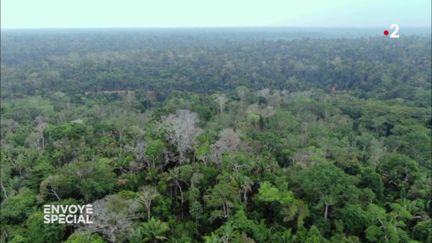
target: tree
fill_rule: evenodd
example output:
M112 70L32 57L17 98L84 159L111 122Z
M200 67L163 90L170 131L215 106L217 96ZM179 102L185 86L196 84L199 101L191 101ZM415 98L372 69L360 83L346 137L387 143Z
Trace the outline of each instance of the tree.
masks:
M63 176L64 175L52 175L48 177L48 178L41 182L40 188L40 192L43 198L47 199L52 197L56 199L61 201L62 197L66 196L73 191L74 185L72 178Z
M386 190L392 194L398 197L406 197L407 192L409 188L419 176L418 169L419 171L418 165L415 161L406 156L399 154L393 153L383 158L379 166L378 170L382 177Z
M222 113L224 112L226 103L228 102L228 98L224 95L226 94L217 94L213 95L213 96L215 100L218 105L219 109L219 113L223 114Z
M239 179L239 187L240 187L239 191L241 200L243 200L245 204L248 200L248 195L251 191L252 193L252 187L254 184L254 183L249 177L245 176L241 176Z
M65 233L65 228L66 228L64 224L46 224L42 223L43 221L43 212L37 211L29 216L26 222L27 231L27 235L28 239L31 239L31 242L40 243L52 243L61 242Z
M36 203L36 194L28 188L23 187L19 190L18 194L7 198L1 203L1 217L2 221L9 222L14 222L16 223L21 222L26 219L28 215L32 212L32 207L34 207Z
M177 147L179 154L179 162L181 163L186 160L186 153L192 150L198 136L202 131L198 126L199 120L197 113L186 110L177 110L175 114L171 114L167 116L162 117L163 123L163 128L166 133L168 141Z
M182 167L177 167L171 170L170 170L166 179L170 184L170 186L175 188L175 194L177 194L177 188L180 194L180 201L183 206L184 200L184 196L182 184L182 178L180 168L184 168Z
M221 216L225 218L229 217L231 213L231 208L240 200L237 193L239 189L236 184L231 179L222 176L219 181L210 191L210 193L205 196L205 200L208 206L218 208L222 207L222 215L221 214L220 210L213 211L212 218L216 218Z
M189 212L192 217L194 217L195 221L195 226L197 229L198 225L198 219L201 218L204 212L203 207L200 202L196 201L192 201L189 208Z
M427 220L419 222L414 226L413 233L413 238L422 242L431 242L432 240L432 220L430 219Z
M33 130L28 136L26 140L26 144L27 144L31 147L36 149L38 151L42 151L45 147L45 143L44 130L47 126L48 124L45 120L47 119L40 116L39 116L34 119L35 126Z
M272 201L278 202L283 205L286 205L292 201L294 196L292 192L288 191L281 191L277 188L271 185L271 183L265 181L261 183L257 196L258 200L265 202L274 202Z
M236 88L236 91L237 95L242 102L246 102L246 101L250 96L250 92L249 88L248 88L244 86L240 86Z
M109 195L97 201L93 202L93 211L95 212L92 217L93 223L84 225L83 228L91 232L98 232L105 236L110 242L117 242L126 237L126 233L129 232L133 224L133 219L138 218L137 212L139 208L139 203L135 200L125 198L122 196L116 194L114 195Z
M307 239L306 238L305 242L312 243L322 243L327 241L322 237L320 232L318 228L315 226L313 226L309 229Z
M160 195L155 187L151 186L145 186L141 188L139 195L139 200L145 207L147 211L147 218L150 219L151 214L151 210L152 202Z
M211 146L212 154L216 163L220 164L221 160L222 162L222 157L224 153L238 150L240 147L241 140L240 139L239 133L230 128L226 128L221 131L219 135L219 139Z
M71 163L61 168L60 173L50 176L41 183L40 188L41 193L44 198L48 198L52 197L58 200L78 193L80 195L87 201L90 201L102 197L114 187L115 179L115 175L108 159L100 159L99 160L86 162L82 161Z
M105 242L101 236L97 234L92 234L88 232L84 231L76 231L72 234L71 234L65 242L66 243L103 243Z
M405 227L405 223L403 221L403 215L393 213L387 214L385 209L377 205L373 204L369 204L367 208L368 225L369 225L365 231L366 238L370 241L385 242L398 242L400 241L407 242L411 240L408 235L403 229Z
M266 242L272 234L273 232L268 228L266 226L262 221L259 223L247 217L247 215L244 209L240 208L229 220L228 224L232 225L235 230L242 232L242 236L243 234L253 238L253 240L251 241L256 240L258 242ZM250 241L245 241L248 242Z
M217 234L212 233L211 235L202 237L204 238L205 243L210 243L223 242L221 243L235 242L239 241L240 236L239 232L235 230L235 228L232 223L233 222L228 222L220 227L216 232Z
M158 139L157 140L153 140L149 142L145 148L144 155L149 167L151 168L155 168L157 164L158 165L162 165L165 161L165 154L166 150L164 142Z
M324 205L324 219L327 220L329 212L329 208L342 198L344 194L348 193L354 189L352 185L357 181L352 177L346 174L339 168L328 162L321 162L308 169L302 170L296 175L296 180L299 180L301 186L304 192L309 198L310 200Z
M140 224L138 231L139 231L142 237L143 242L159 242L164 241L167 239L166 234L169 230L169 225L166 223L154 218L150 218L147 222Z

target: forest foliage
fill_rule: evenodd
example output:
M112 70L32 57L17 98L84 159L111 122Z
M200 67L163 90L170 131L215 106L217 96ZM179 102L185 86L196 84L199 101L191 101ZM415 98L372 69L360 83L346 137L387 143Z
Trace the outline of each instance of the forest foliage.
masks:
M431 38L423 36L410 36L395 40L372 37L342 38L320 38L290 37L286 34L237 32L101 31L75 32L2 32L1 87L1 242L8 242L315 242L432 242L431 159ZM42 204L82 204L93 203L96 213L93 225L42 224Z

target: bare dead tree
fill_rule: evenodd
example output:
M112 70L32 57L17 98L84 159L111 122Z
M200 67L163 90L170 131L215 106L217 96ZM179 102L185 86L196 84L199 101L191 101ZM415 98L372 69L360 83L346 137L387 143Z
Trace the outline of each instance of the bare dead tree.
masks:
M37 141L38 147L39 145L41 149L44 149L45 145L45 142L43 132L45 128L46 128L48 124L46 121L46 119L40 116L37 117L35 119L36 126L35 129L34 129L37 135Z
M176 146L178 150L179 154L179 162L182 163L186 160L186 153L192 150L197 138L202 131L198 126L199 121L198 114L194 112L187 110L177 110L175 114L171 114L162 118L163 120L162 128L166 131L168 141Z
M228 98L224 95L226 94L216 94L213 96L215 100L219 107L219 112L222 114L225 108L226 104L228 100Z
M135 200L129 199L125 199L118 195L109 195L104 198L94 202L93 205L93 212L91 219L93 223L84 225L83 228L91 232L96 232L100 233L105 236L105 238L111 242L118 242L119 235L124 235L129 232L132 227L133 222L132 220L140 216L136 213L140 207L139 203Z
M219 135L219 139L211 146L212 155L214 159L215 162L219 164L221 161L224 153L238 150L240 147L241 142L239 134L232 129L230 128L226 128L221 131Z

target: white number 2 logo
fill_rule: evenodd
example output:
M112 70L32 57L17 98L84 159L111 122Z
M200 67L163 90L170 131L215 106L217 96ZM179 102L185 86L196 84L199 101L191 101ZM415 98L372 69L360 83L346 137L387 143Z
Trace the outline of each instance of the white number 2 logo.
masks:
M398 38L400 37L398 33L400 28L399 27L397 24L393 24L390 26L390 30L391 29L393 30L390 36L390 38Z

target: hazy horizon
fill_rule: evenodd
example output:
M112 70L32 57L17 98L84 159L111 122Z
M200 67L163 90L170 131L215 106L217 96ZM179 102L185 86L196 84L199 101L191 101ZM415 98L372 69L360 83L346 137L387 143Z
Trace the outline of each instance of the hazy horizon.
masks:
M46 0L35 1L23 0L2 0L1 5L1 29L91 29L120 28L159 28L163 29L170 28L354 28L385 28L394 23L398 24L403 28L431 28L431 2L427 0L415 0L411 1L395 0L378 0L352 1L336 0L328 1L310 0L306 2L290 2L282 0L257 1L253 2L243 0L235 1L223 0L206 2L198 0L174 1L162 0L157 2L132 0L114 1L107 2L100 0L88 1L82 0L68 1Z

